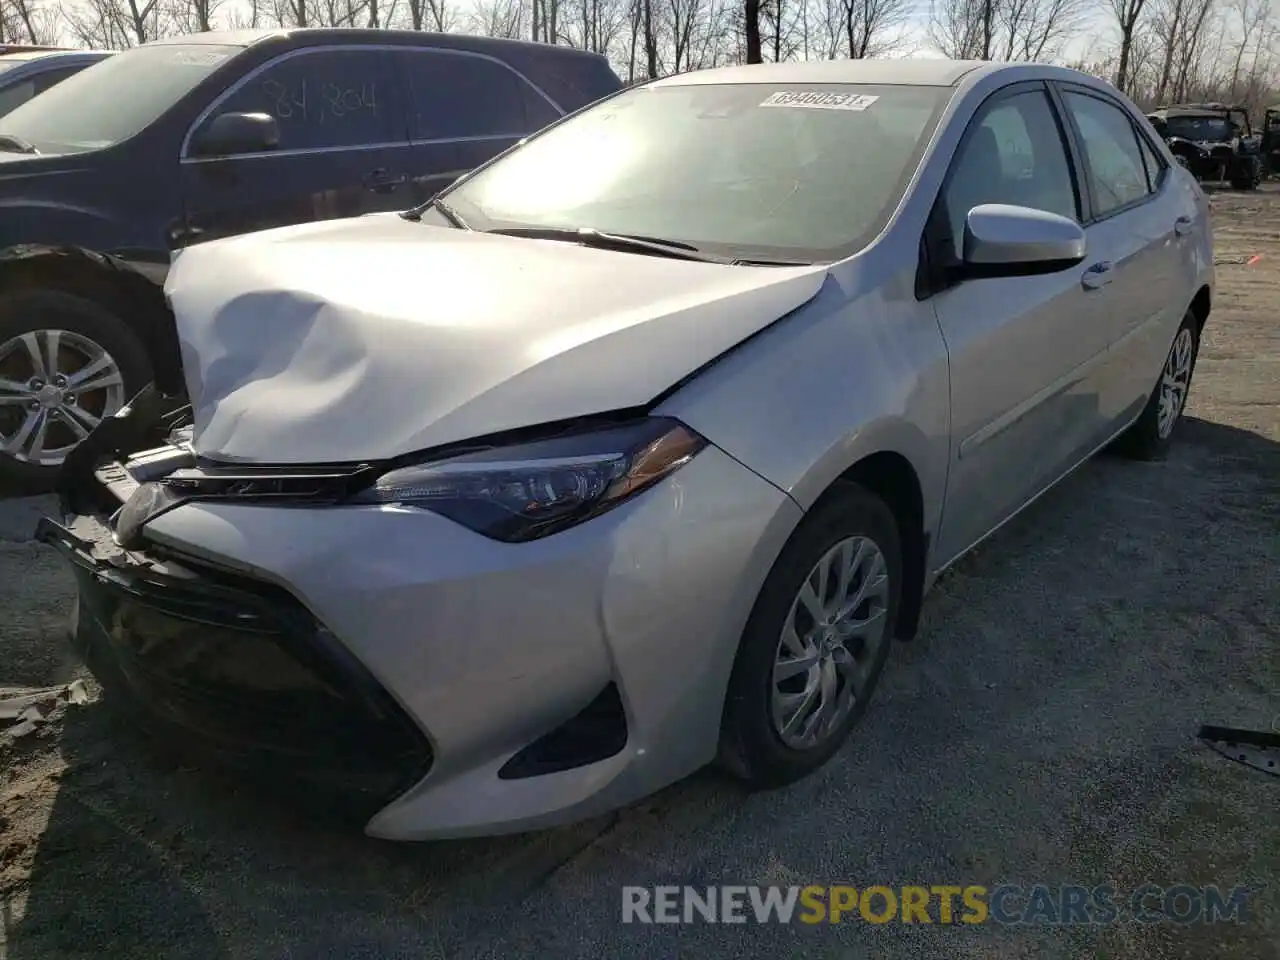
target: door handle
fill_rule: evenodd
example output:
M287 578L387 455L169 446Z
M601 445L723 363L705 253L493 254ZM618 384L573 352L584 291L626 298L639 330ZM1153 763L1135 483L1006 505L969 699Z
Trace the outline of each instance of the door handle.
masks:
M1103 261L1091 265L1082 276L1082 285L1089 290L1097 289L1111 282L1113 278L1112 270L1113 266L1110 261Z
M379 168L370 172L363 180L365 188L373 192L382 193L392 192L408 181L406 176L393 177L387 168Z
M1177 236L1184 236L1191 232L1193 224L1192 219L1186 215L1175 219L1174 229Z

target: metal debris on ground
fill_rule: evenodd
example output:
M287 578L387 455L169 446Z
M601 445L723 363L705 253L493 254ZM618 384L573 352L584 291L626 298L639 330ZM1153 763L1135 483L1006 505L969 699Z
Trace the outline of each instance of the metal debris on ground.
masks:
M1203 725L1197 736L1216 752L1234 761L1274 776L1280 776L1280 733L1264 731L1227 728Z
M0 688L0 732L11 738L18 738L34 732L51 717L60 704L83 704L89 700L88 692L82 680L76 680L68 684L57 687L41 688Z
M1252 266L1262 259L1261 254L1254 254L1252 255L1228 256L1217 256L1214 261L1215 265L1243 265Z

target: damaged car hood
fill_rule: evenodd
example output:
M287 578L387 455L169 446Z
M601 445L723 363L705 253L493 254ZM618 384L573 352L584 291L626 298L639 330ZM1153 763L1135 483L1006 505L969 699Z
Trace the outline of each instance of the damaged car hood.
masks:
M732 266L586 248L575 244L478 233L411 222L392 214L277 229L188 248L176 257L165 287L174 311L194 421L193 447L202 456L226 461L283 464L371 461L504 430L646 404L679 380L815 296L826 277L826 265L796 267Z

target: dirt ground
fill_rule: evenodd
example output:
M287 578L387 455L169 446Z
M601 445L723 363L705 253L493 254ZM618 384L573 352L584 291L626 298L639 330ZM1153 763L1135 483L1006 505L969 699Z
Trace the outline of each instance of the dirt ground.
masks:
M563 957L1119 958L1280 958L1280 779L1226 761L1194 739L1200 723L1280 729L1280 187L1215 195L1220 284L1178 450L1166 464L1140 465L1101 456L954 570L930 599L920 639L896 650L874 705L848 748L824 771L788 791L748 796L714 773L701 774L617 815L558 831L492 840L395 846L327 831L236 792L234 783L142 755L99 703L67 707L37 732L17 739L0 734L0 958ZM1123 892L1147 883L1253 887L1252 915L1245 924L999 927L875 926L856 920L835 926L624 926L619 922L622 884L1111 884ZM27 540L41 501L0 502L0 687L38 687L78 675L60 639L70 595L70 578L49 552Z

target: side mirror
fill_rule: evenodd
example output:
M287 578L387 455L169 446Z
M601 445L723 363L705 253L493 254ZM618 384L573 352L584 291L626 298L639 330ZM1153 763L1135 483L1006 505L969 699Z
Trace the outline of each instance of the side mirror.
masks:
M1086 238L1083 228L1074 220L1045 211L1027 207L999 204L982 204L971 209L966 219L963 242L963 264L966 277L1006 277L1035 275L1055 272L1079 264L1086 257Z
M267 113L224 113L215 117L196 138L192 145L193 155L203 157L216 157L272 151L278 148L280 137L279 127L275 119Z

